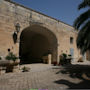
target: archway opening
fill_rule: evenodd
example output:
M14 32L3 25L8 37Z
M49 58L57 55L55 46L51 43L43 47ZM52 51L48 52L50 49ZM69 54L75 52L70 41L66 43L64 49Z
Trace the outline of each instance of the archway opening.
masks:
M56 50L57 46L57 40L55 36L51 31L46 28L36 25L34 25L32 26L27 28L22 31L20 38L20 47L19 54L21 61L21 63L25 64L34 63L43 63L43 56L50 54L52 54L52 62L56 56L57 57L56 55L57 49Z

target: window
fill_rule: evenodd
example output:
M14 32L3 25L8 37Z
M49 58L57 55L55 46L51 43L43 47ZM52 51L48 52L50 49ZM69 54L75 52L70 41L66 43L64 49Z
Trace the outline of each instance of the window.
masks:
M70 44L73 44L73 37L70 37Z

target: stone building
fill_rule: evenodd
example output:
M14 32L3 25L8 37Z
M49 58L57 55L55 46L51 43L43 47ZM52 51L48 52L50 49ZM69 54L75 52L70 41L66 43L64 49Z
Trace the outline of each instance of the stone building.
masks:
M9 49L15 54L19 56L20 56L20 58L26 62L32 62L29 60L37 60L34 62L40 62L38 61L43 59L41 58L45 55L51 54L52 60L51 62L55 61L59 62L60 56L62 53L71 54L73 58L75 58L76 61L79 58L80 54L78 49L77 48L76 43L77 31L75 31L73 27L67 24L56 19L43 14L39 12L33 10L29 8L25 7L22 5L16 3L10 0L0 0L0 56L6 56L8 53L8 49Z

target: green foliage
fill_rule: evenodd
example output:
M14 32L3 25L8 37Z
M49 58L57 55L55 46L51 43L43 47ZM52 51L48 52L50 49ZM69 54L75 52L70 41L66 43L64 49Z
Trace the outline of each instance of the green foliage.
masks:
M67 58L67 54L64 53L62 54L65 59Z
M29 68L24 66L23 69L22 67L23 72L27 72L31 69Z
M75 29L79 29L80 30L78 34L77 41L76 39L77 45L77 46L81 51L82 55L83 54L88 50L90 50L90 0L83 0L82 2L78 7L79 10L84 8L88 7L88 10L83 13L78 17L76 19L74 22L74 25Z
M59 64L63 65L70 64L71 64L71 58L72 60L71 55L71 54L68 55L64 53L60 55L60 60Z
M15 56L17 55L14 55L11 51L6 57L7 60L11 60L15 61L15 60L19 58Z
M90 6L90 0L83 0L83 1L78 7L78 9L80 9Z

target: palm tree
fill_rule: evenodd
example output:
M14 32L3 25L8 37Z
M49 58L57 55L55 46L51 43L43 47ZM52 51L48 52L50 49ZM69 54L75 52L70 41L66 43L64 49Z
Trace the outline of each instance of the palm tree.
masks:
M75 29L79 30L77 38L77 42L76 40L77 44L77 46L80 50L83 55L87 50L90 50L90 0L83 0L82 2L78 7L79 11L80 10L87 7L88 10L80 15L79 18L78 16L74 22L74 25L72 25L76 28Z

